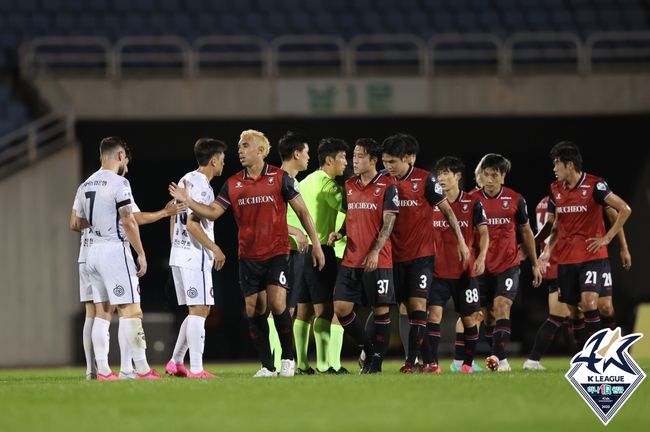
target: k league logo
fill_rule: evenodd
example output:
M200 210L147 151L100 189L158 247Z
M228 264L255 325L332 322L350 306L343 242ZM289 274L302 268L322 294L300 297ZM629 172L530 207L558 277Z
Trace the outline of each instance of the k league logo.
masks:
M610 421L645 378L645 374L628 352L630 346L643 336L640 332L621 337L619 328L614 330L603 329L592 336L587 342L583 350L575 355L571 361L572 366L565 376L605 426Z

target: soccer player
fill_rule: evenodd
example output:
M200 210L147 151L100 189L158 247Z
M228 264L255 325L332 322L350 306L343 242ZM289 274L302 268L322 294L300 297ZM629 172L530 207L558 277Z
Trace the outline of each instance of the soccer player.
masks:
M332 295L336 279L336 257L333 246L327 245L329 234L335 230L337 216L342 207L343 195L342 189L334 180L343 174L347 165L346 152L349 146L343 140L335 138L325 138L319 142L318 153L320 168L307 176L299 183L300 192L313 220L325 258L325 266L320 273L309 264L307 255L297 256L294 289L298 291L297 298L297 312L294 324L294 336L296 344L297 374L311 374L313 370L308 364L307 357L310 327L312 319L316 349L316 373L346 373L347 369L341 368L339 359L337 370L332 367L328 355L333 310ZM295 213L288 211L289 225L298 230L298 220ZM294 144L306 146L304 139ZM293 154L300 152L295 148Z
M147 264L139 233L138 225L132 210L132 194L129 182L121 176L126 171L128 147L120 137L106 137L100 143L101 168L80 185L77 191L75 213L80 220L76 224L87 225L92 232L93 242L88 252L86 264L93 290L93 300L95 304L95 317L92 328L92 343L97 365L97 380L118 380L118 376L110 370L108 363L109 326L114 304L121 312L120 326L124 326L124 334L135 365L137 379L160 379L160 375L148 365L146 358L146 345L142 323L138 278L146 273ZM138 257L137 268L129 249L129 245L134 248Z
M353 153L353 167L355 175L345 182L345 203L342 209L347 213L343 229L330 233L328 244L332 244L347 234L347 244L336 282L334 293L334 311L345 330L363 351L372 355L366 358L361 373L379 373L388 345L390 334L390 305L395 303L390 237L399 208L399 199L396 188L391 179L377 171L376 165L381 156L381 145L372 139L362 138L356 141ZM370 340L354 310L355 304L367 304L371 306L374 314L374 337Z
M567 141L558 142L551 150L550 157L554 166L553 170L557 178L550 187L548 212L554 214L554 218L548 246L542 254L542 263L547 262L552 255L558 264L559 301L568 304L572 319L576 319L579 309L584 315L586 331L585 341L600 329L601 325L598 307L599 295L603 285L608 255L607 246L614 237L618 235L631 213L631 207L611 190L603 178L583 172L582 157L577 144ZM603 211L607 205L617 211L616 217L609 230L605 229Z
M489 237L489 245L484 273L479 279L481 304L489 306L496 322L492 347L492 354L486 360L487 369L504 372L511 370L505 354L505 349L510 337L510 309L518 291L519 275L519 260L516 230L520 233L525 251L532 264L534 286L539 286L542 280L536 253L534 236L529 224L525 198L516 192L504 186L505 178L511 167L510 161L499 154L489 154L484 157L481 167L483 187L471 193L481 201L487 217Z
M416 140L408 134L397 134L384 139L382 161L397 188L400 199L400 213L391 236L393 252L394 273L397 301L406 304L409 314L410 326L407 357L404 366L399 370L403 373L413 373L413 369L427 331L427 302L430 293L436 248L434 242L432 230L422 230L422 227L433 227L433 209L438 208L448 222L452 233L458 237L453 249L456 253L459 263L467 260L469 253L455 215L440 186L430 172L414 167L409 163L411 158L407 153L409 143ZM440 371L437 363L423 365L422 371Z
M214 304L214 296L212 276L212 266L218 271L223 267L226 258L214 239L214 227L212 221L199 217L189 208L185 213L178 215L170 221L173 230L171 252L169 260L179 305L187 305L189 313L181 325L172 358L166 365L166 372L171 375L178 375L190 378L215 378L215 376L203 369L203 353L205 341L205 321L210 311L210 306ZM225 160L226 145L221 141L211 138L201 138L194 144L194 154L199 168L184 175L179 182L179 186L188 189L188 193L192 200L208 205L214 201L214 193L210 183L214 177L221 175ZM189 348L190 368L188 372L184 366L185 344Z
M456 157L446 156L437 161L434 170L438 182L442 189L456 216L470 255L468 260L464 261L459 260L456 251L456 238L450 223L437 207L433 212L433 221L435 244L438 258L433 275L433 284L430 292L427 324L430 328L429 343L434 363L438 364L438 346L443 309L449 299L453 297L455 308L461 317L463 328L463 362L460 369L460 373L473 373L474 352L478 338L478 317L480 313L480 302L478 284L476 277L482 274L485 268L485 262L489 241L487 222L482 204L476 196L466 193L459 188L465 166L462 161ZM474 242L478 232L479 252L475 254ZM440 373L440 367L433 372Z
M322 270L324 258L312 220L306 207L290 176L279 168L269 165L264 161L270 150L269 141L263 133L255 130L246 130L241 133L238 145L238 155L244 169L227 180L214 202L209 206L196 202L188 196L187 191L173 183L169 186L170 194L179 201L186 202L198 217L216 220L231 206L239 229L239 263L240 285L244 295L250 335L263 365L255 377L269 377L277 375L269 345L268 312L270 306L282 347L282 356L280 376L293 376L295 371L293 352L292 321L286 304L289 245L288 227L286 222L287 202L294 209L312 241L312 264Z

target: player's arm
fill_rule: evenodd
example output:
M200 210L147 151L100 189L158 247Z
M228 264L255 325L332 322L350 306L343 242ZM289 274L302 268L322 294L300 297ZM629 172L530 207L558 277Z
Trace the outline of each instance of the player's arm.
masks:
M619 243L620 249L620 256L622 265L624 269L629 270L632 264L632 260L631 255L629 251L627 242L624 230L622 227L616 237ZM611 207L606 207L605 212L611 227L615 222L618 215L617 211Z
M135 251L138 257L137 258L138 267L137 276L141 277L146 273L147 267L147 263L145 254L140 237L139 228L136 220L132 211L130 201L122 206L119 202L118 212L127 238L131 246Z
M329 234L327 243L329 246L333 246L334 242L341 240L341 239L347 235L346 230L346 219L344 218L341 225L340 229L336 232L333 232ZM344 212L343 209L342 212Z
M175 219L174 217L170 217L169 219L170 235L170 243L174 242L173 241L174 231Z
M312 242L312 258L314 267L318 266L320 271L325 265L325 259L315 227L311 216L301 196L297 194L288 202L298 217L302 225Z
M474 269L478 277L485 272L485 263L488 249L489 245L489 235L488 228L487 224L483 224L478 226L479 238L479 253L475 261Z
M533 274L533 286L537 287L541 284L542 280L540 265L537 258L535 239L534 235L530 226L531 225L527 223L519 226L519 231L521 235L523 248L531 263Z
M70 224L70 229L73 231L81 232L82 230L90 227L88 221L84 218L79 217L74 209L71 211Z
M298 247L298 252L302 253L306 252L308 248L308 242L307 238L302 231L298 228L288 224L288 231L290 235L294 236Z
M453 211L448 201L446 200L438 204L438 208L440 209L453 232L456 237L457 241L457 248L459 260L464 263L466 262L469 256L469 250L466 244L459 226L456 216Z
M179 187L176 183L171 183L168 189L171 196L175 199L180 202L186 203L191 210L195 214L200 218L203 218L211 220L216 220L225 213L226 208L218 204L217 201L209 205L202 204L192 199L189 195L188 189L184 187Z
M202 228L200 224L200 219L194 214L190 214L188 218L186 227L189 234L201 244L205 248L213 252L215 261L214 266L217 271L221 270L221 269L225 263L226 258L219 246L214 243L207 235Z
M617 236L619 232L623 229L623 226L631 214L632 211L628 204L621 198L612 192L610 191L604 198L603 203L617 211L616 217L610 228L603 237L596 237L587 239L587 251L594 253L600 248L609 244L613 238Z
M554 224L555 216L553 213L547 213L546 220L541 228L535 236L535 243L539 246L549 237Z
M386 243L390 236L394 227L397 215L395 212L383 212L383 222L382 227L370 251L364 260L363 264L365 272L373 272L377 267L378 263L379 253Z
M163 218L168 217L174 216L186 210L187 206L187 203L176 203L175 200L170 200L163 209L153 212L135 212L134 216L139 226L153 223L158 221Z

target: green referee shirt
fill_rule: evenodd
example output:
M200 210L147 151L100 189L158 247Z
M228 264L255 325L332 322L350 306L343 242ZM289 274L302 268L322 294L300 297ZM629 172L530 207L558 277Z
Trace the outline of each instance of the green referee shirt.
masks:
M302 197L314 222L316 230L321 244L326 244L330 233L335 231L337 215L342 207L343 192L340 186L323 171L319 169L310 174L299 183L299 189ZM287 211L287 224L297 228L304 232L301 224L293 209L289 207ZM294 238L290 235L291 249L296 250L297 246Z

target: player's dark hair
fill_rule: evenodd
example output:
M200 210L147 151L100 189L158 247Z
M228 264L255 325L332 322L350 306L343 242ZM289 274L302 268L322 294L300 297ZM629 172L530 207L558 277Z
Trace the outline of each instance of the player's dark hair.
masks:
M569 162L573 163L576 170L580 172L582 171L582 166L583 160L580 151L578 147L575 143L568 141L561 141L554 145L549 154L552 161L558 160L565 164Z
M225 153L227 146L224 142L210 137L204 137L197 140L194 146L194 153L197 163L201 166L206 166L214 156L220 153Z
M382 152L389 155L401 158L407 155L416 155L419 150L419 145L415 139L415 138L408 134L402 133L398 133L385 139L382 144Z
M381 159L382 149L382 145L375 140L371 138L360 138L356 140L355 145L356 146L364 147L366 151L370 157L379 160Z
M131 155L131 152L126 143L122 138L115 136L110 136L102 139L100 143L99 153L100 151L100 157L111 154L117 151L121 148L125 151L125 156L130 159Z
M319 143L318 148L318 156L319 164L321 167L325 165L326 159L328 156L334 158L336 157L336 154L342 151L347 152L349 148L348 144L344 140L336 138L331 137L327 137L322 139Z
M480 167L482 171L488 168L494 169L504 175L508 174L511 168L511 163L508 159L503 156L499 154L487 154L483 159Z
M308 143L307 137L304 135L293 131L289 131L279 140L278 147L278 152L280 156L282 161L286 161L291 159L294 151L302 151Z
M462 175L464 175L465 165L461 159L453 156L444 156L436 161L434 168L434 174L437 175L444 171L448 171L454 174L459 173Z

